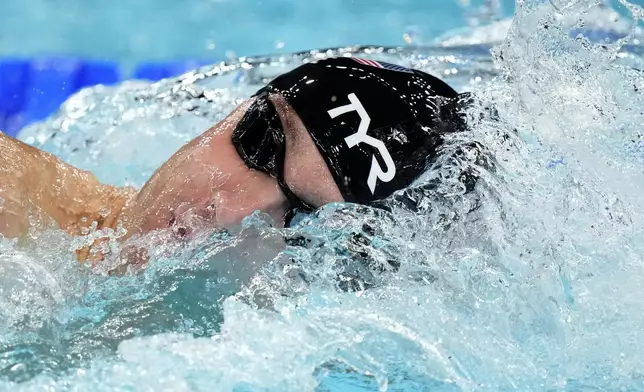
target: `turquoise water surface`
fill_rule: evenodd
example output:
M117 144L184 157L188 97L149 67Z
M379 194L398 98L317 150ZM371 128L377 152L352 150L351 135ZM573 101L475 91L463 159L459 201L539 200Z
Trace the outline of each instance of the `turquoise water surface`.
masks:
M277 229L260 213L248 217L236 233L206 233L187 244L159 244L153 236L137 239L153 258L144 272L115 276L105 273L119 261L113 257L93 268L79 266L71 254L98 233L72 239L56 228L32 235L27 245L0 238L0 390L15 391L418 391L644 391L644 236L644 189L642 133L644 99L642 9L633 3L560 0L519 2L512 18L478 18L480 26L467 25L460 5L441 2L383 1L270 2L213 0L179 5L157 3L157 20L145 8L117 2L91 8L87 3L11 3L11 13L0 13L13 26L0 28L32 35L23 48L2 34L2 50L10 54L31 54L48 50L114 58L133 64L145 59L207 54L202 45L212 31L218 37L213 51L235 50L238 54L273 52L276 40L284 40L283 51L365 42L396 45L410 26L417 26L412 39L433 44L427 47L337 49L323 54L235 59L157 83L132 82L80 91L47 121L24 128L18 138L93 173L104 182L140 186L171 153L219 120L268 79L317 55L360 55L422 69L439 76L460 91L472 91L479 100L468 112L469 132L449 137L446 148L458 150L479 142L485 155L464 154L458 161L439 160L408 191L418 199L418 212L396 206L391 214L347 204L328 205L286 229ZM467 193L458 172L474 169L480 178L473 192ZM56 17L75 19L52 25L49 38L36 22ZM344 291L337 274L351 275L357 290ZM187 8L195 21L173 27L159 20L185 21ZM73 35L69 26L84 26L83 35ZM21 26L6 15L26 15ZM124 234L118 231L98 234L115 239ZM279 13L279 23L262 16ZM107 249L118 254L117 240Z
M9 55L66 54L116 60L130 65L143 60L192 58L220 59L230 55L254 55L280 51L284 53L315 48L358 44L405 45L404 34L409 33L417 43L430 41L445 31L465 25L468 21L466 13L477 14L480 7L488 3L492 13L508 17L513 12L512 0L494 1L473 0L459 2L452 0L336 0L314 1L286 0L143 0L137 1L121 0L107 1L67 0L54 2L47 0L7 0L0 3L0 57Z

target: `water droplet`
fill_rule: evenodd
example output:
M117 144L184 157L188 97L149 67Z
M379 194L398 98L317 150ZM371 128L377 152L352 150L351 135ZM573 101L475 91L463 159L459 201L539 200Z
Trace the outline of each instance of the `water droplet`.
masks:
M106 218L108 217L110 213L110 209L106 207L102 208L99 213L102 218Z

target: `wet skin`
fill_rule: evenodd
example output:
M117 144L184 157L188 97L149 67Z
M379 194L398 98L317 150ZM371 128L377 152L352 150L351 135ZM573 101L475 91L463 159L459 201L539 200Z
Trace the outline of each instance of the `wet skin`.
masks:
M204 229L228 229L238 225L243 218L258 210L268 214L279 227L289 206L275 179L268 174L249 168L240 158L231 142L232 132L251 101L241 105L223 120L181 148L157 170L139 191L132 188L121 188L100 183L92 174L66 164L56 157L0 133L0 234L9 238L25 239L30 231L57 226L72 235L82 235L93 222L101 229L108 228L115 229L119 222L127 232L119 241L124 241L133 236L160 231L169 239L173 237L189 238ZM298 116L281 96L273 94L270 98L278 111L286 135L286 149L284 176L288 185L302 200L316 207L335 201L342 201L342 197L324 161ZM89 248L77 253L79 260L84 261L89 257ZM101 253L92 255L93 262L103 257Z

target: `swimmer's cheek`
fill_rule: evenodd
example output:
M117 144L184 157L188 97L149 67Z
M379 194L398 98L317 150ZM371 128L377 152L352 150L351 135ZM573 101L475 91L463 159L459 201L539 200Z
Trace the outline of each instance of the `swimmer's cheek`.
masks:
M276 192L268 191L260 195L253 195L250 197L245 197L246 195L233 192L221 192L217 208L217 223L219 228L229 230L238 227L245 218L258 211L271 217L274 227L283 227L284 221L288 206L288 202L279 189Z
M228 229L229 230L239 226L243 220L245 218L252 214L256 210L258 210L257 206L246 204L240 198L233 195L229 195L222 193L215 208L216 208L216 219L218 228Z

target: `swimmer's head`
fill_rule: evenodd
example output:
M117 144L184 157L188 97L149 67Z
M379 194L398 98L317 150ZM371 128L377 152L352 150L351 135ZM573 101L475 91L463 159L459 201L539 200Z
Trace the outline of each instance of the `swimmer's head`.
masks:
M237 225L245 217L257 210L270 214L279 225L287 210L295 208L313 209L330 202L344 201L364 203L382 199L411 184L434 158L444 133L455 129L451 107L458 94L443 82L427 74L392 65L348 58L337 58L304 65L275 79L223 121L183 147L157 171L143 188L133 204L128 231L133 234L169 228L181 237L199 228L226 228Z
M294 207L312 208L291 185L284 173L284 158L289 156L284 138L284 128L275 104L278 97L294 112L307 131L324 161L344 201L365 203L386 198L397 190L407 187L421 174L435 157L445 132L457 130L454 102L458 99L458 93L440 80L422 72L386 63L354 58L333 58L304 65L275 79L257 93L254 105L249 109L233 134L233 143L241 157L249 166L275 176Z

